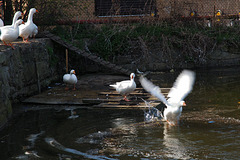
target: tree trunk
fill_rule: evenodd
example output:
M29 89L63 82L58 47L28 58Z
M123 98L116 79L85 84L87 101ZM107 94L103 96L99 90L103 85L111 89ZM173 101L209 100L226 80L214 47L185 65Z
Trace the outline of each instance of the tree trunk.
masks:
M3 0L4 15L4 19L5 25L7 24L11 24L13 15L12 1L10 0ZM6 6L4 6L5 4L6 1Z

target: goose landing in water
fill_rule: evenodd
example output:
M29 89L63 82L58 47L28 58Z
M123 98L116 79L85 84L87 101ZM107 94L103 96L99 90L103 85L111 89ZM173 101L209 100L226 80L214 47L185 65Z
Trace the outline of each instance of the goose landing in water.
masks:
M155 85L146 78L143 76L140 77L140 82L144 89L163 102L166 106L166 107L163 112L163 118L171 125L176 125L178 122L182 112L182 106L186 106L184 99L191 91L192 90L195 79L195 72L188 70L184 70L178 77L175 82L168 95L168 99L166 100L159 87Z
M123 100L127 101L131 101L127 99L127 95L128 95L136 89L136 84L134 80L135 76L134 72L133 74L132 72L130 75L130 80L125 80L120 82L116 82L116 84L110 85L112 87L116 89L116 91L124 97Z

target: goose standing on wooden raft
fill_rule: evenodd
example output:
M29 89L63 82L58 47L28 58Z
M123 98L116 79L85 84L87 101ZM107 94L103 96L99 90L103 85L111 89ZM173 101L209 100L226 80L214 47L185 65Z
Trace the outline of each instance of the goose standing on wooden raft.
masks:
M63 77L63 82L66 83L66 88L64 89L68 90L68 89L67 85L70 84L70 85L74 85L73 91L74 90L76 90L75 86L77 82L77 78L75 74L76 74L75 71L76 70L72 70L71 69L70 74L65 74Z
M22 37L24 42L28 42L29 37L35 36L36 35L38 31L38 27L33 23L33 14L37 12L38 12L35 8L31 8L29 13L28 16L27 22L23 25L20 25L19 28L19 36Z
M154 85L153 83L148 80L143 76L140 77L140 82L144 89L156 97L166 105L166 107L164 111L163 112L163 118L172 126L177 125L180 118L182 110L182 106L186 106L184 99L191 91L192 90L195 79L195 72L188 70L183 70L176 80L168 95L168 99L166 100L159 87Z
M135 76L134 72L133 74L132 72L130 75L130 80L125 80L120 82L116 82L116 84L110 85L111 87L115 88L117 92L121 94L123 96L124 96L123 100L127 101L131 101L127 99L127 95L128 95L136 89L136 84L134 80Z
M23 23L24 23L22 19L18 19L20 20L17 20L13 28L11 27L4 26L4 27L0 29L1 33L0 38L3 42L5 46L6 45L13 47L11 48L14 49L13 44L11 42L15 41L18 37L19 33L19 25Z
M14 28L14 26L16 22L19 18L20 17L22 16L22 12L21 11L17 11L14 15L12 22L12 24L10 25L8 25L0 27L0 29L6 28L10 28L8 27Z

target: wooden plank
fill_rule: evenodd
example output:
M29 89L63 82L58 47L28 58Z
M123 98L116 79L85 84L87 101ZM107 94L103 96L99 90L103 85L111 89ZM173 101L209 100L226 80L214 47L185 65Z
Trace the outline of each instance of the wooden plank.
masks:
M144 109L149 107L144 104L146 103L142 103L137 105L111 105L103 103L100 103L102 104L92 106L92 107L99 108L123 108L130 109L128 108L140 109ZM160 103L154 103L150 105L154 106L153 107L159 104Z
M43 98L37 97L39 98L30 97L32 98L29 98L23 101L25 103L39 104L52 105L87 105L81 101L83 100L72 101L71 99L71 101L67 100L51 99L52 98L45 99L47 98Z
M113 102L118 102L122 100L120 99L82 99L82 102L85 103L98 103L96 102L100 103Z
M150 96L150 94L148 93L141 93L133 92L135 93L130 93L129 96L135 96L133 95L140 96ZM103 95L109 95L107 96L114 95L121 95L117 92L101 92L98 94ZM169 94L167 93L161 93L164 95Z

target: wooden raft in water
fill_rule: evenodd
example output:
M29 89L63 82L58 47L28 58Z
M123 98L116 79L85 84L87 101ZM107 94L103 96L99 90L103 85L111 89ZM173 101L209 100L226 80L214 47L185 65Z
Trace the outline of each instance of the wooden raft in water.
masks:
M41 94L33 96L24 100L23 102L26 103L36 104L53 105L75 105L92 107L97 108L140 108L138 109L147 107L144 101L142 100L146 100L148 102L152 102L151 105L154 106L158 105L160 102L159 100L148 93L142 88L138 88L128 96L129 102L124 101L122 96L113 89L109 89L108 91L102 91L97 94L99 95L94 97L88 98L83 98L78 96L81 94L81 91L70 91L66 92L61 86L60 88L49 90ZM165 96L169 91L169 88L161 88L162 92Z
M150 94L146 92L143 88L135 88L137 89L133 92L129 94L128 98L130 101L128 102L123 100L123 98L119 93L112 89L110 91L100 92L99 95L100 98L98 99L82 99L83 103L90 103L94 104L94 102L98 101L101 103L93 105L93 107L106 108L145 108L147 107L144 101L143 100L148 101L146 102L151 102L151 105L154 106L159 105L157 104L161 103L158 99L154 97ZM170 89L171 88L162 88L162 93L165 95L167 95Z

